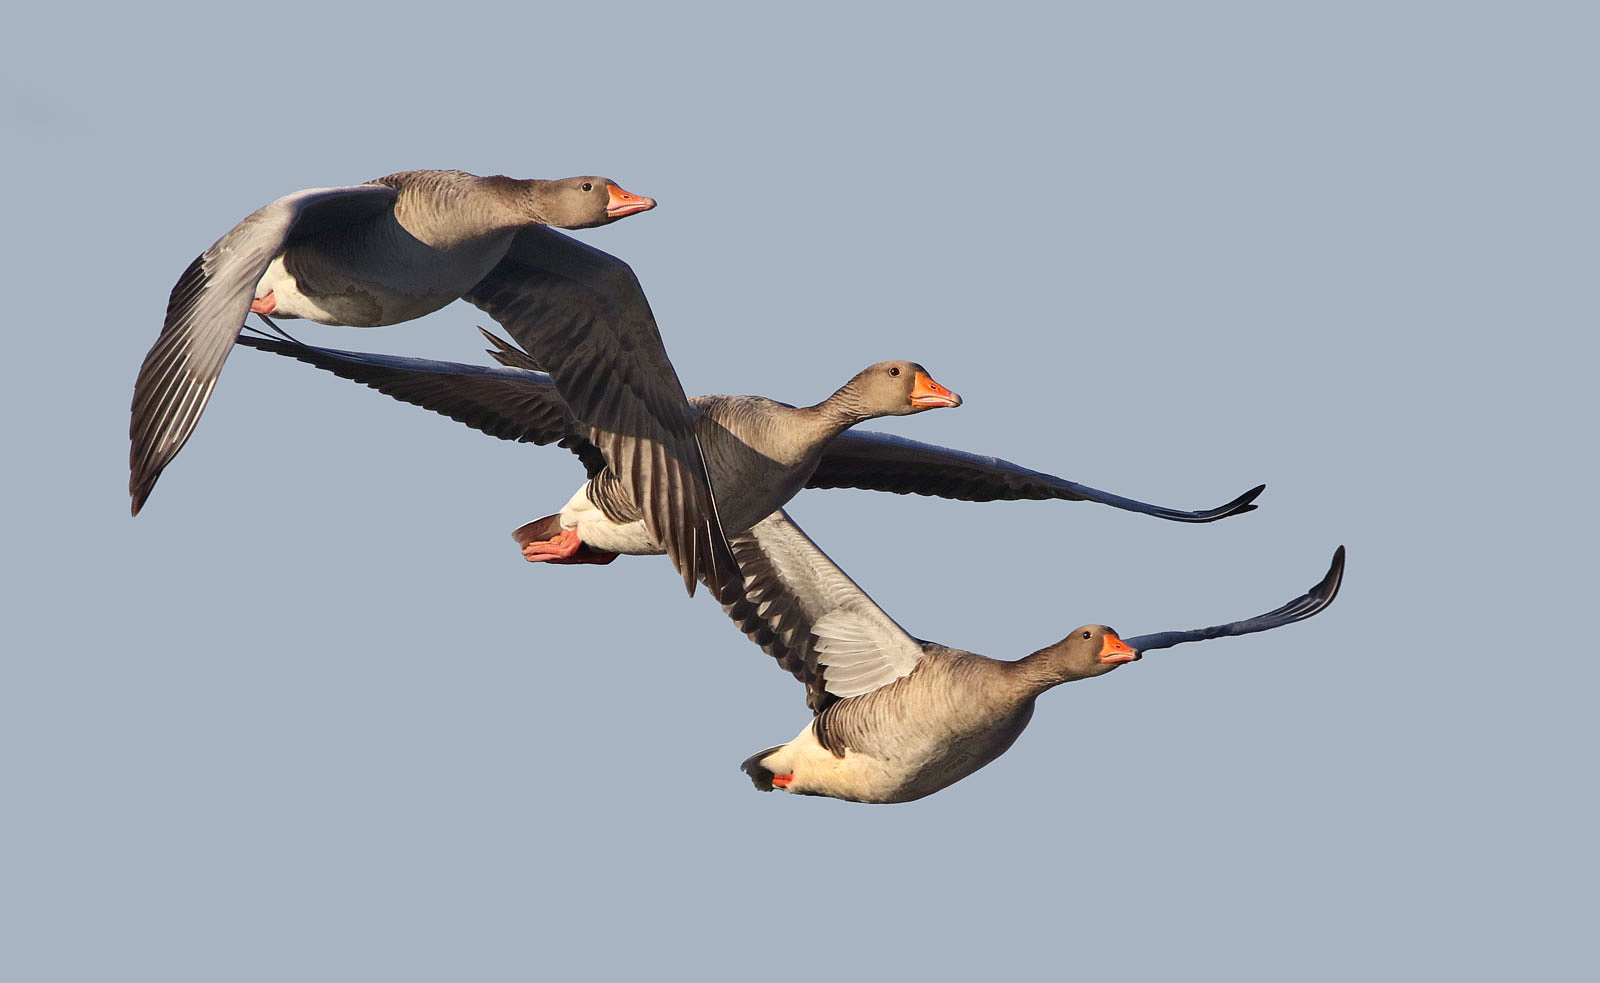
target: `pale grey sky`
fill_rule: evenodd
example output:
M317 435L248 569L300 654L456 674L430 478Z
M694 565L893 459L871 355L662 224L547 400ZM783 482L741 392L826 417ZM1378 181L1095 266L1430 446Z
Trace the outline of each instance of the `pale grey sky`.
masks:
M6 791L0 976L23 981L511 980L683 974L728 979L873 976L1267 980L1576 978L1593 951L1593 526L1596 17L1578 4L981 5L969 14L815 6L386 6L380 15L286 2L269 7L39 8L14 15L5 78L10 474L1 768ZM880 426L1174 507L1207 508L1265 480L1258 513L1195 528L1077 503L968 504L836 490L805 493L792 510L816 540L912 633L1013 659L1092 621L1132 634L1205 625L1263 612L1313 584L1339 542L1350 547L1344 594L1318 619L1264 635L1186 646L1047 696L1019 745L988 769L925 802L887 808L755 793L736 764L805 723L802 688L735 632L705 596L688 601L663 557L568 569L525 565L507 534L566 501L583 474L567 453L499 442L298 364L239 350L195 436L135 521L126 514L126 423L132 383L178 273L221 232L274 196L420 166L550 177L599 172L662 202L657 211L581 236L635 265L687 390L817 400L871 360L918 359L967 405ZM307 341L481 362L477 309L457 304L417 324L367 331L292 325Z

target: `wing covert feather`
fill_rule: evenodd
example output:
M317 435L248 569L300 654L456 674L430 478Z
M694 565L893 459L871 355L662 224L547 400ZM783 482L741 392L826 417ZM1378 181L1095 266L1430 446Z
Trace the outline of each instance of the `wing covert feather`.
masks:
M835 699L870 692L910 673L923 654L922 646L889 617L780 509L731 540L744 576L744 595L723 608L741 630L807 687L807 705L818 713Z

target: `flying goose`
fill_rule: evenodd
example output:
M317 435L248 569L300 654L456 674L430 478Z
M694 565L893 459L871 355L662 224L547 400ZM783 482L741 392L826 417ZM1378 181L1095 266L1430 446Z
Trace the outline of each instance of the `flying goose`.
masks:
M239 343L299 359L408 401L417 402L497 436L543 444L553 442L572 449L586 465L589 479L559 512L525 525L515 533L529 560L562 563L606 563L621 554L654 554L664 550L641 521L641 508L627 491L628 462L595 446L547 374L524 368L491 368L317 348L301 342L246 336ZM719 505L724 530L744 530L791 499L806 483L831 440L850 426L875 417L907 415L961 404L960 397L933 379L923 366L910 361L885 361L864 368L827 398L812 406L795 407L758 396L701 396L688 401ZM485 331L504 358L530 362L526 354Z
M885 362L868 368L820 404L799 408L757 396L698 396L689 401L701 420L700 436L727 532L742 531L785 503L803 487L856 487L978 501L1030 499L1088 500L1176 521L1205 522L1253 510L1261 485L1219 508L1198 512L1182 512L1127 499L991 457L969 454L886 434L847 430L856 423L876 416L903 415L934 407L960 405L960 398L935 382L914 362ZM633 510L613 494L605 463L614 459L588 441L557 388L528 355L485 330L501 368L334 350L282 339L241 336L239 343L301 360L404 401L419 405L498 438L567 447L582 459L591 479L560 512L525 524L513 533L529 560L563 563L607 563L619 553L657 552L636 526L624 524Z
M248 312L355 326L388 325L430 313L461 297L485 310L540 360L591 443L613 459L629 458L627 489L652 537L663 544L692 594L697 577L715 585L736 581L696 438L696 425L641 288L627 263L544 227L583 228L602 225L653 207L654 200L630 194L605 177L579 177L550 181L422 170L401 172L358 186L300 191L277 200L249 216L193 262L172 290L163 330L141 366L132 403L130 470L132 512L138 514L160 474L191 434Z
M1231 624L1123 638L1106 625L1082 625L1059 642L1012 663L910 637L780 510L730 540L745 577L744 597L724 607L740 629L805 685L813 718L793 741L757 752L740 765L758 788L876 803L907 802L932 794L975 772L1007 750L1029 722L1038 695L1061 683L1103 675L1149 651L1187 642L1269 630L1314 616L1334 600L1343 577L1345 549L1338 547L1326 576L1305 594L1266 614Z

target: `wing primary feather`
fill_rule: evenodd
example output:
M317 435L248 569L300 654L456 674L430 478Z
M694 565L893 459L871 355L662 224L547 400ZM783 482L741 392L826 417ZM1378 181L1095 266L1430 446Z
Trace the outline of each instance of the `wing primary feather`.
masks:
M1260 484L1220 507L1195 511L1178 510L1135 500L1020 466L1007 460L942 447L884 433L853 430L830 441L806 487L848 487L976 501L1053 499L1092 502L1173 521L1204 524L1250 511L1265 486Z
M161 332L143 360L135 384L130 417L129 487L134 515L140 511L163 470L185 445L212 395L216 381L249 312L255 286L273 258L282 253L301 220L308 215L325 226L365 218L390 205L396 193L392 188L358 186L301 191L281 198L252 213L191 262L171 290Z
M465 297L500 323L525 352L548 371L576 417L592 429L590 440L599 446L634 503L643 513L647 528L678 569L690 594L702 579L720 593L727 588L729 560L720 522L711 515L715 502L703 453L696 436L697 420L666 354L646 298L631 269L617 258L546 228L520 230L504 260ZM628 440L652 445L643 469L628 469L615 455Z
M1344 573L1346 551L1342 544L1335 552L1328 571L1320 581L1304 594L1269 612L1249 619L1201 629L1156 633L1123 639L1129 646L1140 651L1150 651L1188 642L1267 631L1310 618L1328 607L1338 594Z

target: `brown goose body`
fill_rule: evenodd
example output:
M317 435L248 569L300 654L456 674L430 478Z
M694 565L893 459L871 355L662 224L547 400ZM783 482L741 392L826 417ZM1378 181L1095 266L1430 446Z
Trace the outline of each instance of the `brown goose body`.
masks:
M546 228L597 226L655 206L601 177L529 182L449 171L408 171L358 186L297 192L265 207L239 224L193 263L173 290L163 331L145 359L135 389L131 426L130 486L135 514L194 428L249 311L371 327L428 313L460 297L488 312L543 364L568 416L597 453L627 463L616 472L654 541L663 545L691 593L700 581L719 591L738 577L717 516L692 410L669 360L647 301L627 263Z
M801 408L759 396L708 395L693 398L699 441L719 506L719 518L726 533L742 531L783 506L808 483L828 443L851 426L876 417L911 414L938 407L960 406L960 398L938 383L917 362L891 361L868 366L821 403ZM560 512L525 525L513 535L525 546L558 537L564 530L574 530L585 551L582 562L603 562L595 553L643 555L664 552L640 519L641 510L609 467L586 482Z
M363 327L394 324L429 314L466 295L501 261L519 229L532 226L587 228L653 207L654 201L629 194L604 177L590 177L555 180L522 180L501 176L482 177L453 169L399 172L368 183L394 190L392 205L363 220L334 225L313 234L296 237L272 261L253 291L256 300L273 296L273 316L305 318L328 324Z
M908 675L866 694L832 702L789 743L759 753L744 764L760 789L773 790L773 776L790 776L780 787L791 793L821 795L873 803L907 802L930 795L976 772L1009 749L1030 721L1040 689L1023 678L1014 664L932 643L922 643L924 654Z
M793 741L755 753L741 765L757 787L871 803L908 802L934 793L974 773L1010 748L1031 718L1037 697L1061 683L1103 675L1149 651L1186 642L1269 630L1307 618L1326 608L1336 596L1343 572L1344 550L1340 547L1326 576L1307 593L1266 614L1238 622L1201 629L1122 638L1105 625L1083 625L1058 642L1012 663L912 638L881 609L780 510L732 539L745 579L745 597L724 607L742 631L805 684L814 717Z
M813 407L796 407L759 396L702 396L684 401L685 416L695 450L706 458L707 484L715 483L721 522L740 530L770 514L800 489L847 487L936 496L967 501L1032 500L1089 501L1182 523L1205 523L1254 510L1259 485L1221 506L1199 511L1182 511L1127 498L997 458L858 429L853 424L881 413L847 386ZM525 524L513 534L523 548L554 539L583 520L594 524L605 551L586 544L558 563L608 563L619 552L657 552L659 539L633 522L641 499L611 464L620 460L626 473L629 455L615 444L602 447L556 383L527 352L486 331L500 368L322 348L286 339L242 337L239 343L291 357L451 418L499 439L564 446L579 455L591 479L561 512Z
M392 324L426 315L471 292L505 258L519 230L540 225L576 228L600 225L654 206L654 201L627 193L606 178L584 177L550 181L478 176L450 169L399 172L358 186L311 189L290 194L252 213L195 260L173 289L163 330L141 367L133 402L130 490L136 515L160 474L191 434L248 312L361 327Z

